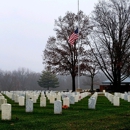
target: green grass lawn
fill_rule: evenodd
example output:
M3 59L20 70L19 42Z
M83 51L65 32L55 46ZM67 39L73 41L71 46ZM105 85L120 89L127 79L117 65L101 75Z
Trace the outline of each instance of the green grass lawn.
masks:
M77 103L70 105L70 108L64 110L63 108L62 114L58 115L54 115L54 104L50 104L48 100L47 101L47 106L45 107L40 107L40 100L38 99L37 103L34 104L34 111L31 113L26 113L25 111L25 107L18 106L18 103L14 103L14 102L5 96L5 98L7 98L7 102L11 104L12 104L12 119L9 121L5 121L1 120L0 123L0 130L107 130L130 130L130 103L121 99L120 100L120 106L118 107L113 106L108 100L105 96L98 96L97 102L95 110L89 109L88 108L88 96ZM0 115L1 117L1 112Z

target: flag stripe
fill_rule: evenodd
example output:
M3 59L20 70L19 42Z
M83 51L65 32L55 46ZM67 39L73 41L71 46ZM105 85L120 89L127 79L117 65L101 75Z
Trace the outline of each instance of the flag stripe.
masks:
M69 38L68 42L72 45L74 44L75 40L79 39L78 38L78 28L74 31L76 32L73 32Z

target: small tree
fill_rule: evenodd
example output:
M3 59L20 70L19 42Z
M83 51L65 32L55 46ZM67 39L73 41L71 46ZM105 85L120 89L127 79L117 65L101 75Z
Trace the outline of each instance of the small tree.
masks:
M94 78L95 76L99 71L99 66L91 50L88 50L84 53L88 56L87 57L83 57L82 59L82 63L80 67L81 74L85 75L86 76L91 78L91 91L93 91L94 82Z
M43 71L41 77L40 75L40 79L38 81L38 85L44 88L48 88L46 89L49 90L49 88L54 88L59 87L59 84L58 79L55 74L50 73L52 72L47 71Z

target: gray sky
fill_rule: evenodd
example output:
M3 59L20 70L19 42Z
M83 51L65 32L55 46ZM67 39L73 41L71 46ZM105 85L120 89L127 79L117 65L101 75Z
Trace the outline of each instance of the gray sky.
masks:
M29 70L37 72L41 72L44 68L42 63L42 59L43 51L45 48L46 43L50 35L51 36L55 36L55 32L53 31L54 27L54 20L58 18L60 16L64 17L66 12L69 11L76 13L77 13L78 10L77 3L78 0L0 0L0 69L6 71L11 71L16 70L20 68L28 68ZM90 14L94 7L94 4L98 2L98 0L79 0L79 9L83 11L86 15L90 15Z

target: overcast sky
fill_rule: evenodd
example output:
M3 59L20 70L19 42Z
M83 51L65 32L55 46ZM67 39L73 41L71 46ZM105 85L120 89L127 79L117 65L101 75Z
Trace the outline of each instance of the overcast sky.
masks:
M0 69L4 71L10 71L17 70L20 68L25 68L35 72L41 72L44 68L42 63L43 61L42 59L43 51L45 48L46 43L50 35L51 36L55 36L55 32L53 31L54 27L54 20L56 19L60 16L64 17L67 11L70 11L76 14L78 10L77 3L78 0L0 0ZM90 15L90 14L94 8L94 4L98 2L98 0L79 0L79 9L83 11L86 15Z

